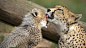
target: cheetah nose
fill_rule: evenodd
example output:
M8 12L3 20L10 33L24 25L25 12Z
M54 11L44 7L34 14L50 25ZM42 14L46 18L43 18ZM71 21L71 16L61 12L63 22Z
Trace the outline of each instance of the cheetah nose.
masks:
M47 12L52 11L49 9L47 9Z

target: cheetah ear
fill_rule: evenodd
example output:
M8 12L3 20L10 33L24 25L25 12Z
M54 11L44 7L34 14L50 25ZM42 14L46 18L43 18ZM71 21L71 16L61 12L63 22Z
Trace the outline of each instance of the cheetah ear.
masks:
M39 11L37 10L39 9L34 8L33 10L32 8L32 13L35 18L37 16Z
M75 14L75 21L81 20L80 19L82 16L82 14Z

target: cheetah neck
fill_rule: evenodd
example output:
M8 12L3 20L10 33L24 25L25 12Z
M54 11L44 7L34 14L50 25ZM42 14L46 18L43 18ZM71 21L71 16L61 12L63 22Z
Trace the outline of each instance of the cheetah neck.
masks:
M73 36L76 37L80 37L80 35L76 35L82 32L80 32L81 28L80 30L81 26L80 27L78 23L75 24L71 25L69 25L69 30L67 34L63 34L60 36L60 40L63 40L64 41L68 39L68 38L70 39L66 42L69 42L69 40L73 40Z
M58 34L60 35L64 34L64 31L65 33L68 29L66 25L66 22L65 24L55 19L52 20L53 25L57 31Z
M63 40L67 40L65 39L75 34L76 35L75 33L77 33L77 30L76 29L81 26L78 26L78 23L72 24L70 25L64 24L61 22L55 19L51 20L53 21L53 25L57 31L57 32ZM78 30L80 30L79 28Z

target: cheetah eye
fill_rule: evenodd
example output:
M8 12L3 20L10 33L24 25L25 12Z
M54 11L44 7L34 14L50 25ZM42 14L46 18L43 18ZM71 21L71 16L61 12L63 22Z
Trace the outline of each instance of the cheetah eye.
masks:
M63 10L58 8L57 10L59 10L63 11Z
M36 17L38 14L36 11L35 13Z

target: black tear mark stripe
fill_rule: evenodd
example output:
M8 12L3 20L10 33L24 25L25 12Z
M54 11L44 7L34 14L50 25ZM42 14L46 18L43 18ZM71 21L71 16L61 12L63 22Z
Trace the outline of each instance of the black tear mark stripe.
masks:
M47 18L54 19L54 14L56 10L55 9L53 13L52 11L51 17L49 17Z
M52 11L51 17L49 17L47 18L54 19L54 15L55 11L60 10L63 11L62 9L56 9L56 10L55 9L53 13Z
M33 13L30 14L35 17Z
M32 12L31 15L35 17L37 16L35 16L34 15ZM36 15L38 14L34 13L36 14Z

